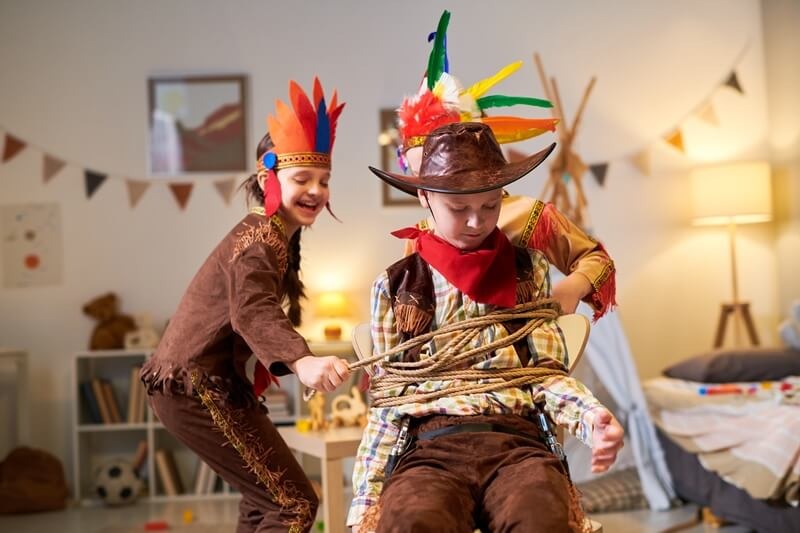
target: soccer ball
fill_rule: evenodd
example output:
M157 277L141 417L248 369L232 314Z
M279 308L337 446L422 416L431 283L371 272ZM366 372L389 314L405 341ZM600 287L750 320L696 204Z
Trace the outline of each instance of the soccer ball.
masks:
M129 462L122 460L113 460L98 469L95 479L95 491L101 500L108 505L115 506L130 504L136 501L142 489L142 481Z

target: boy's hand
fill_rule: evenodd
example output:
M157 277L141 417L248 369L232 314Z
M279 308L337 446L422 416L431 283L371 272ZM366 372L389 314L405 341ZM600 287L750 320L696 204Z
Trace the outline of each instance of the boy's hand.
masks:
M310 388L323 392L329 392L334 390L344 382L350 376L350 371L346 360L333 356L320 357L310 356L305 356L288 365L297 376L301 383Z
M586 297L592 290L592 286L588 279L583 275L577 272L574 272L553 286L551 296L558 301L561 306L563 312L569 314L575 312L578 305L582 298Z
M591 411L586 415L592 425L592 473L599 473L605 472L615 462L617 455L623 444L624 430L616 419L608 409L600 407Z

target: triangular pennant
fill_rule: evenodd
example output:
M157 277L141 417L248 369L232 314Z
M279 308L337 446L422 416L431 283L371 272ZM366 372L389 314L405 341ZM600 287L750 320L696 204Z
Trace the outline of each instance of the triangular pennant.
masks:
M235 177L227 179L214 182L215 187L219 193L222 197L226 205L230 205L234 190L236 181Z
M665 141L676 149L685 154L683 139L681 129L677 129L663 138Z
M695 114L696 117L703 121L707 123L715 126L719 126L719 121L715 110L712 103L709 101L704 104Z
M93 195L108 177L106 174L102 174L85 168L85 185L87 198L91 198Z
M128 191L130 207L134 209L150 185L150 182L141 180L135 180L127 179L126 182Z
M592 174L599 185L603 187L605 182L607 171L610 163L599 163L595 164L589 165L589 169Z
M48 183L65 165L65 162L48 154L44 154L43 163L43 179L44 183Z
M5 139L5 143L2 158L2 162L4 163L10 160L15 156L23 149L25 148L26 144L24 141L10 134L6 134Z
M506 158L509 163L515 163L524 160L527 156L526 154L520 151L513 149L509 148L506 152Z
M744 94L743 88L740 83L736 71L732 71L727 79L724 84L726 86L740 93L740 94Z
M651 169L650 152L649 148L646 148L634 155L630 159L631 163L643 174L647 176L651 176Z
M170 183L169 186L179 206L182 210L186 207L194 185L193 183Z

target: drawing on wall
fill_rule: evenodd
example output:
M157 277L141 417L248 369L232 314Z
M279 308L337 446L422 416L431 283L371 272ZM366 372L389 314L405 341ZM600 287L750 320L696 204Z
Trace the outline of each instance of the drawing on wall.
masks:
M61 284L62 280L62 234L60 208L58 204L26 204L22 205L0 205L0 229L2 237L3 286L7 288L36 287Z

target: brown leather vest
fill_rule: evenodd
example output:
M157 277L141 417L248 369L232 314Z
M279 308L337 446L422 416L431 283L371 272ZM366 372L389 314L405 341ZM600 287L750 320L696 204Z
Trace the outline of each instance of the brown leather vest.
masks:
M435 296L432 275L428 265L418 254L414 253L391 265L387 270L390 296L395 317L397 330L401 337L401 342L430 331L435 311ZM514 246L517 283L517 303L521 303L531 301L536 291L532 261L527 249ZM526 338L514 344L523 367L531 360ZM399 361L418 361L421 345L402 354ZM525 319L506 322L503 325L511 334L525 324Z

